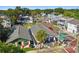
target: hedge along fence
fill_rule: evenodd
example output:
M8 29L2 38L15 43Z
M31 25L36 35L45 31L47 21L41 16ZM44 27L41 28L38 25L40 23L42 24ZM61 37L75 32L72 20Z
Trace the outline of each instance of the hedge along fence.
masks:
M0 53L24 53L28 51L34 50L34 48L25 48L21 49L20 47L16 47L16 46L12 44L8 44L2 43L0 40Z

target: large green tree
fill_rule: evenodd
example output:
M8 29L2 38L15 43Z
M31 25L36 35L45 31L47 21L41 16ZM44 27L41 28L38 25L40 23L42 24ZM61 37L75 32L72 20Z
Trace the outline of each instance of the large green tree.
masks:
M30 15L31 13L30 9L28 8L22 8L22 14L26 15Z
M10 36L11 29L7 28L2 28L4 27L0 25L0 39L3 43L4 42L8 39L9 34Z
M62 8L56 8L55 7L54 12L56 12L56 14L63 14L64 13L64 9Z
M37 40L42 43L43 41L44 43L44 41L47 36L47 35L46 31L42 30L38 30L40 31L37 31L36 36Z
M4 43L0 41L0 53L23 53L24 51L19 47L14 46L16 45L8 44Z
M46 9L45 8L44 13L49 14L54 11L52 10L54 9Z

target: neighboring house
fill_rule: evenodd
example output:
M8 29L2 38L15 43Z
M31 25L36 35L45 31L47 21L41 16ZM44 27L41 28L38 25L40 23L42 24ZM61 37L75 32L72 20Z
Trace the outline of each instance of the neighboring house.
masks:
M5 15L3 14L0 14L0 18L4 18L8 16Z
M12 33L7 40L6 43L13 43L13 44L15 43L16 44L17 43L18 46L21 46L22 43L24 46L27 46L28 44L30 44L30 41L32 40L30 35L28 29L26 29L22 26L21 25L15 25L15 28L12 34ZM29 42L29 43L28 43Z
M63 18L60 18L57 22L57 23L62 29L66 29L67 25L67 20Z
M40 30L45 30L48 34L54 36L56 34L47 27L41 24L36 24L38 25L33 25L31 29L34 34L38 33L36 32Z
M26 23L33 23L33 17L31 16L19 16L19 19L16 21L19 23L23 23L21 24Z
M75 38L74 37L69 35L66 33L63 32L59 34L57 38L58 38L59 41L69 46L70 42L74 40Z
M33 17L31 16L28 18L31 19L27 22L32 23L33 23Z
M47 14L45 13L41 13L41 16L45 16Z
M78 34L79 32L79 21L74 19L72 20L70 20L67 24L67 31L74 34Z
M59 19L63 16L61 15L56 15L53 13L51 13L44 16L45 17L46 21L50 23L51 22L57 22L59 20L61 20ZM48 19L46 19L46 18L47 18Z
M52 22L56 22L61 19L63 15L59 15L51 14L51 20Z
M49 17L47 18L51 18L51 14L46 15Z
M58 20L57 24L63 26L65 25L66 21L66 20L61 19L59 20Z
M11 26L11 21L8 19L4 20L3 20L2 24L4 28L10 28Z
M46 17L48 16L43 16L45 17L42 19L42 22L45 22L50 23L51 22L50 18Z
M2 17L2 21L1 24L2 24L4 28L10 28L11 26L11 21L8 17L4 15L5 16L0 16L1 19Z
M26 30L23 26L19 25L15 25L14 27L14 31L12 33L9 37L7 41L5 42L7 43L14 42L20 38L21 39L27 40L31 40L31 38L27 29Z
M71 18L63 17L59 17L59 20L57 20L57 24L63 29L66 29L67 31L67 22L73 19Z
M61 18L59 16L55 15L51 15L51 20L52 22L56 22Z
M35 37L37 33L39 30L45 30L47 33L48 34L48 37L52 36L53 37L55 36L55 33L49 29L47 27L41 24L34 25L34 26L31 28L31 30L34 35L34 36L36 40L36 37ZM49 39L49 38L48 39ZM47 40L47 39L46 40Z
M44 43L45 43L45 44L54 42L58 41L58 38L53 36L51 36L49 35L46 39ZM51 43L51 45L52 45L52 44Z

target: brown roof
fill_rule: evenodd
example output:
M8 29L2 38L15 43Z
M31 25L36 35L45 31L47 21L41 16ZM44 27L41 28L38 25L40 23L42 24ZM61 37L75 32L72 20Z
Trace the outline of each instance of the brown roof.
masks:
M78 25L79 24L79 20L71 20L67 22L73 24Z
M65 50L69 53L75 53L75 49L74 51L73 48L69 47L70 48L65 48Z

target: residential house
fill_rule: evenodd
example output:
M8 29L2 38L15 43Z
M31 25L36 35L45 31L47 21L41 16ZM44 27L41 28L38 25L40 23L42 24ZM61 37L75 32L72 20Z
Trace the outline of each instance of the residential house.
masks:
M51 22L56 22L61 18L59 16L52 14L51 17Z
M58 38L58 39L61 44L64 43L66 47L67 45L69 48L70 42L74 41L75 38L74 37L69 35L66 33L63 32L59 34L57 38ZM74 44L73 42L72 45Z
M59 15L51 14L51 20L52 22L56 22L62 18L62 15Z
M9 18L5 15L0 15L0 17L2 20L2 22L1 23L4 28L10 28L11 26L11 22L10 18Z
M36 35L39 30L43 30L46 31L47 35L48 34L43 43L48 46L50 46L54 45L55 42L59 40L55 37L57 35L47 27L42 24L36 24L38 25L34 25L31 29L31 30L34 35L33 35L36 41L37 39L36 40ZM37 42L38 42L39 41L37 41Z
M63 29L67 30L67 22L73 19L74 18L63 17L59 17L59 20L57 20L57 24L59 25L61 29Z
M50 18L46 17L48 16L43 16L45 17L42 19L42 22L45 22L50 23L51 22Z
M33 17L31 16L28 18L31 19L27 22L32 23L33 23Z
M58 25L63 29L65 29L67 25L67 20L64 18L60 18L57 22Z
M45 30L47 33L49 38L50 36L54 37L55 35L55 33L53 32L45 26L41 24L36 24L38 25L34 25L31 29L32 33L35 35L36 35L37 31L41 30ZM34 36L34 37L35 37L36 36Z
M25 23L33 23L33 17L31 16L19 16L19 20L18 18L17 22L22 24Z
M41 16L45 16L47 14L45 13L41 13Z
M18 46L25 45L22 47L26 47L29 43L30 45L31 37L27 28L26 30L23 26L19 25L15 25L15 29L14 30L7 40L6 43L13 43L14 45L14 43ZM29 46L28 45L28 47L29 47Z
M8 16L5 15L3 14L0 14L0 18L4 18Z
M79 34L79 20L74 19L69 21L68 20L67 27L67 31L74 34Z

